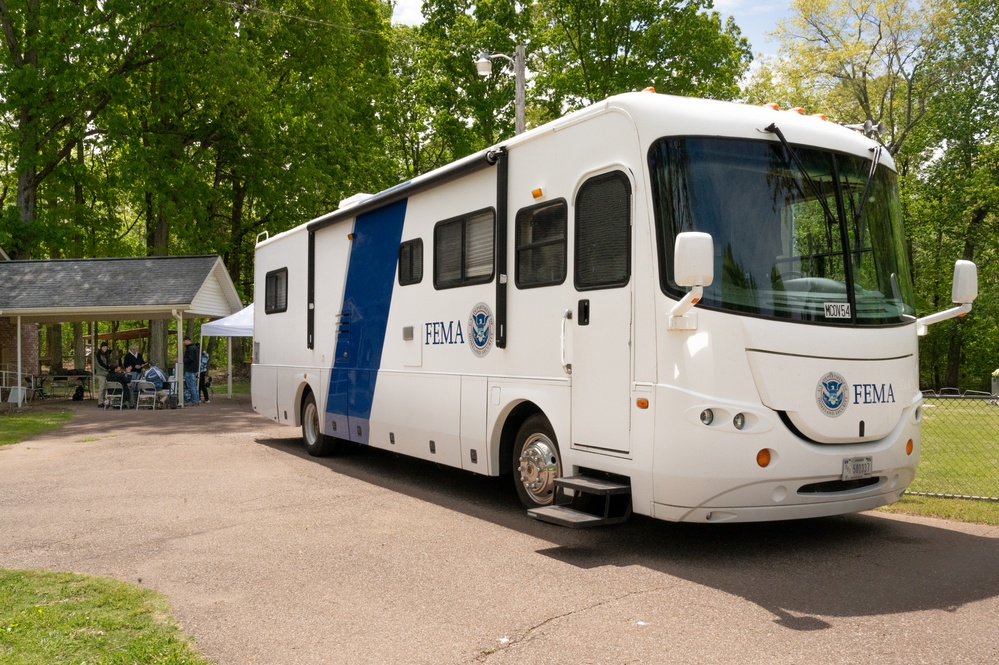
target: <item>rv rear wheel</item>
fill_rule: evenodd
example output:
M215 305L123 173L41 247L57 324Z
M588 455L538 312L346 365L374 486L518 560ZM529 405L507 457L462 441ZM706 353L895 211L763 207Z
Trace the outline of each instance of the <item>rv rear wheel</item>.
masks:
M332 451L331 439L321 433L320 424L320 416L314 396L311 392L306 398L302 408L302 436L307 452L313 456L325 456Z
M514 483L520 500L528 508L549 505L553 502L555 487L554 480L561 476L561 460L554 432L548 420L541 414L535 414L528 418L519 429L514 447L513 462Z

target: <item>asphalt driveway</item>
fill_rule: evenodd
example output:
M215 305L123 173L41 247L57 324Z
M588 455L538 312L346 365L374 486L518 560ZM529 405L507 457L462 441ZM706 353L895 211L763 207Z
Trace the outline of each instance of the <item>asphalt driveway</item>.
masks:
M167 595L178 621L205 655L223 664L262 663L982 663L999 662L999 529L924 519L900 519L877 513L788 523L741 525L678 525L637 518L622 526L578 532L532 521L522 510L507 479L486 478L365 448L322 461L306 456L293 429L277 426L251 412L246 396L179 411L107 411L67 401L79 413L64 429L0 451L0 567L75 571L110 576L157 589Z

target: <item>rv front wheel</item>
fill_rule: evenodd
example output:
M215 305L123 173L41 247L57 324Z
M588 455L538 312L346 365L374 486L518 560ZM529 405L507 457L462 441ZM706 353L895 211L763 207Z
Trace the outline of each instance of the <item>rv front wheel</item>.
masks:
M513 469L515 486L519 497L527 508L549 505L553 502L555 487L554 480L561 476L561 461L555 435L549 421L541 414L535 414L527 419L519 429L514 448Z
M324 456L330 452L329 438L321 433L318 408L313 394L309 393L306 398L302 408L302 437L308 453L313 456Z

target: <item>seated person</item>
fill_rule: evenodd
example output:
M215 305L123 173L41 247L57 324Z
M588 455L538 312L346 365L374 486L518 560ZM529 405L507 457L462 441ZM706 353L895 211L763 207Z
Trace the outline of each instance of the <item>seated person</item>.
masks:
M141 354L138 350L138 344L130 344L128 353L125 354L122 364L125 373L129 374L133 380L138 379L143 366L145 362Z
M154 385L159 404L164 407L169 393L167 383L168 379L166 375L157 365L154 359L149 362L150 367L146 371L142 378Z
M111 372L108 373L107 378L107 382L117 382L121 384L123 388L123 404L132 404L130 388L128 384L131 382L131 376L123 372L123 368L119 365L116 365ZM105 400L104 405L107 405L107 400Z

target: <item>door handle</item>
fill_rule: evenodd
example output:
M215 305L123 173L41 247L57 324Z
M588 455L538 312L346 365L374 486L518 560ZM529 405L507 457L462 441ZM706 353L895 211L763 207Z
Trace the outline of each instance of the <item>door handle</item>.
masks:
M572 372L571 363L567 362L566 355L566 336L567 322L573 317L572 308L564 310L561 321L561 362L563 370L567 375L571 375Z

